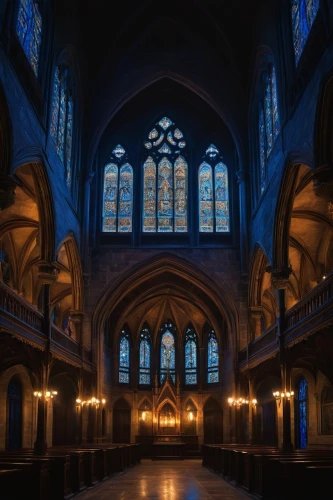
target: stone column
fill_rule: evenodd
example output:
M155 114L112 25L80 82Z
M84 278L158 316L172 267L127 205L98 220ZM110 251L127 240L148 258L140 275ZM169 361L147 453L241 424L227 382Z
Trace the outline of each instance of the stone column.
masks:
M248 413L249 425L248 433L249 431L249 442L250 444L255 443L256 438L254 430L256 415L256 405L253 406L252 401L257 398L254 392L254 385L253 374L250 369L249 371L248 369L247 378L248 376L249 392L249 409Z
M74 310L70 310L69 315L70 313L70 317L75 329L75 340L82 346L83 342L82 333L82 326L84 315L84 313L80 311Z
M90 193L91 183L94 176L96 172L90 171L85 172L84 185L84 198L83 215L82 219L83 223L82 228L82 246L83 256L82 254L84 273L87 273L89 268L88 261L89 237L89 227L90 219L89 221L90 209Z
M39 278L44 288L44 308L43 329L43 333L47 338L47 344L43 356L41 372L41 387L37 389L43 394L38 400L37 419L37 433L36 440L34 444L34 453L41 455L46 454L47 450L47 412L48 402L45 397L45 394L48 389L50 362L50 357L51 321L50 308L51 286L56 280L58 271L55 265L50 263L44 262L39 267Z
M273 269L271 280L272 284L277 291L278 305L278 327L279 349L282 386L281 391L291 391L290 382L291 384L290 375L291 371L289 357L285 345L285 340L286 290L289 280L289 276L291 272L291 268L286 268L284 269ZM283 432L282 447L284 451L289 451L293 449L291 438L290 400L284 397L282 402L283 406Z
M254 338L251 339L251 341L254 340L260 336L262 332L261 331L261 322L263 311L263 310L262 306L251 306L249 309L250 315L253 320L254 324Z

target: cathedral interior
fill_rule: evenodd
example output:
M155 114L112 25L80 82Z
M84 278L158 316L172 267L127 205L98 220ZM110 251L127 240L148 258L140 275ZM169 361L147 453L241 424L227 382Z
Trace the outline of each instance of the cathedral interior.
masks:
M304 454L308 460L322 460L321 477L333 466L333 2L329 0L171 0L165 4L149 0L120 2L67 0L1 0L0 5L0 458L4 471L12 462L55 456L57 450L133 450L121 459L137 462L138 445L141 458L202 459L220 471L209 452L226 447ZM33 498L64 498L63 493L49 497L43 492ZM4 484L14 484L13 475L3 474Z

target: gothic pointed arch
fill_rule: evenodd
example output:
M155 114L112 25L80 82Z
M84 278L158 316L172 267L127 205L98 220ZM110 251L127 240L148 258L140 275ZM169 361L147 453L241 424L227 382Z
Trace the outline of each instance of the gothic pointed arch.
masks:
M113 326L121 325L128 315L131 308L135 306L136 302L135 296L139 297L137 290L140 289L140 300L153 291L155 292L163 288L164 282L171 283L182 295L186 290L186 300L190 300L198 306L206 318L210 317L217 335L224 347L228 346L231 350L235 348L238 331L238 315L233 301L225 286L216 282L213 276L207 274L199 265L186 258L181 258L170 252L166 252L157 255L132 267L113 282L111 287L109 283L102 292L93 314L92 328L94 337L103 331L103 325L108 318L112 318ZM123 316L122 310L126 311ZM156 339L157 330L154 334ZM222 330L220 325L224 325Z

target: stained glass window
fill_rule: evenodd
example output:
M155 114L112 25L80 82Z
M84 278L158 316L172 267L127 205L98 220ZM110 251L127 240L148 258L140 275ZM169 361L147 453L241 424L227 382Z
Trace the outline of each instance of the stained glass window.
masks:
M169 371L169 373L174 384L175 384L176 380L175 369L175 341L173 333L174 327L172 323L168 322L161 328L163 332L161 337L160 356L160 383L162 383L166 377Z
M125 149L119 144L113 151L110 159L112 162L106 165L104 169L103 202L103 232L114 232L127 233L132 231L133 199L133 170L130 164L126 161L127 157Z
M299 442L299 449L303 449L307 447L307 382L305 378L301 377L298 384L298 420Z
M57 152L65 168L65 176L66 182L69 188L71 187L72 177L72 149L73 127L73 102L72 89L70 83L69 69L67 65L61 64L56 69L54 77L50 131L50 133L55 142Z
M207 148L205 156L208 159L202 163L199 168L199 177L198 181L199 189L199 232L229 232L230 228L229 219L228 173L228 168L221 162L219 152L215 146L212 144Z
M208 370L207 379L208 383L215 383L219 382L219 361L218 342L215 334L213 330L210 330L208 337L208 350L207 348L208 354L208 364L207 362Z
M18 10L18 15L16 25L16 32L21 45L36 76L38 77L39 61L42 33L42 19L39 8L39 1L35 0L20 0Z
M130 358L130 346L129 335L125 328L121 332L119 344L119 383L129 383Z
M189 326L186 331L185 338L185 384L190 385L197 384L197 337L195 332L192 326Z
M145 148L150 152L143 166L143 215L142 220L143 232L173 232L182 233L188 231L188 210L187 206L188 190L188 166L185 159L186 153L186 144L184 140L180 141L183 137L182 133L169 118L163 117L148 134L148 139L144 143ZM179 154L182 148L182 155Z
M308 38L311 29L319 8L320 0L291 0L291 12L292 24L293 40L295 59L296 65L298 64Z
M150 333L148 327L144 326L140 334L139 355L139 384L145 385L149 385L151 383L150 372L151 340Z
M280 121L278 105L276 73L274 65L270 65L267 71L263 72L263 98L259 105L259 153L260 175L260 189L262 193L266 187L267 167L267 159L273 147L280 130Z

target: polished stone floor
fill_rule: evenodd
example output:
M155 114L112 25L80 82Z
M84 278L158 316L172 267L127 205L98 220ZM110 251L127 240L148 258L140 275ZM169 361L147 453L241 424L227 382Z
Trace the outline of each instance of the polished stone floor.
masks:
M248 500L249 496L226 482L220 477L202 466L201 460L163 461L154 461L145 459L138 465L78 495L78 500L137 500L141 499L156 500L238 500Z

